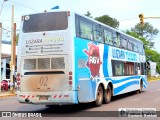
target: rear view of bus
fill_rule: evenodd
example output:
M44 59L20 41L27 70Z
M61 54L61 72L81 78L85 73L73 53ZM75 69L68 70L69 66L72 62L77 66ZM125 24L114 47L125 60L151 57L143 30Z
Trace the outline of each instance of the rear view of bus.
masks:
M64 11L59 12L47 12L22 16L18 47L17 66L18 66L17 71L18 91L17 93L18 101L22 103L41 104L49 105L56 104L77 104L76 89L74 86L74 81L72 81L73 77L72 68L72 61L70 52L72 48L70 40L71 40L71 31L69 23L70 16L70 12Z

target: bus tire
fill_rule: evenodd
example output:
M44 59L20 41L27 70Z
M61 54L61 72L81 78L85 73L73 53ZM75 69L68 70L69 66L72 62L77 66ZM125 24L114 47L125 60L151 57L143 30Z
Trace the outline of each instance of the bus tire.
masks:
M99 85L97 89L97 93L96 97L95 104L97 107L101 106L103 101L103 90L101 85Z
M110 84L104 92L104 103L106 104L110 103L112 95L112 91L110 86Z
M140 87L136 92L137 94L142 92L143 87L143 83L141 79L140 81Z
M143 83L141 79L140 84L139 94L140 93L141 93L143 89Z

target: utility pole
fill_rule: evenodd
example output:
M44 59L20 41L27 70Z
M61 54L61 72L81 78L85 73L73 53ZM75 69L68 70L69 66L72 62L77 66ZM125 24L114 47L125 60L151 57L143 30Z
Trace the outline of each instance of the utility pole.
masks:
M2 49L2 44L1 46L2 36L2 23L0 21L0 52ZM0 93L1 91L1 77L2 79L1 72L1 51L0 54Z
M11 72L10 70L10 78L11 82L10 80L11 86L10 87L11 93L15 92L13 90L13 77L15 70L15 64L14 61L15 63L14 57L15 59L14 52L15 54L15 49L14 44L15 46L14 40L15 42L14 37L15 39L14 35L14 31L15 33L16 31L14 27L17 25L14 25L14 4L12 4L12 10L11 25L12 30L11 35L11 55L10 68Z

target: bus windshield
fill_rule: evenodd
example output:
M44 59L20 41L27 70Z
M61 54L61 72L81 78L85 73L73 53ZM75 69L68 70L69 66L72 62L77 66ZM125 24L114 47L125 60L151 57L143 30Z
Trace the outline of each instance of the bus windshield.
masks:
M50 12L48 13L34 14L26 16L24 16L24 19L23 28L22 28L24 33L35 32L47 31L60 30L64 30L68 28L68 21L67 12Z

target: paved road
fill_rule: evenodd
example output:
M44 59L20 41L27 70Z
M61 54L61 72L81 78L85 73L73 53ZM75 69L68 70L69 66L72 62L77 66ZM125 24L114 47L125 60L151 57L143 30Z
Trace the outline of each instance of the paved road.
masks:
M134 92L128 94L122 95L117 96L112 98L112 102L109 104L103 104L102 106L98 107L94 107L92 103L90 104L84 104L76 105L64 106L52 108L47 108L43 105L35 105L21 104L17 102L17 98L15 97L11 97L0 99L0 109L4 111L28 111L39 112L43 112L47 113L44 115L51 116L55 115L58 116L72 116L70 115L76 116L76 115L80 116L83 114L78 114L85 111L90 111L85 113L87 114L96 115L96 112L89 112L92 111L116 111L120 108L156 108L157 111L160 111L160 81L154 81L148 83L148 88L143 91L142 93L138 94L137 94ZM58 120L58 117L55 118ZM111 114L113 113L108 113Z

